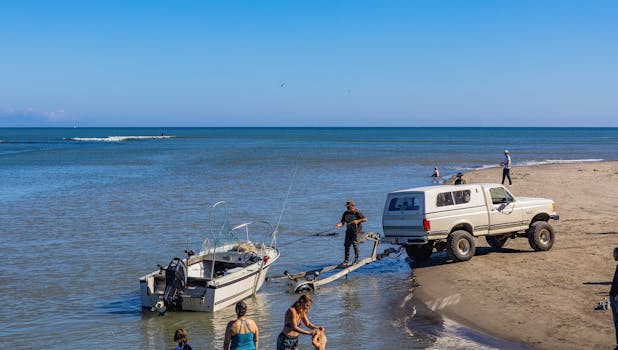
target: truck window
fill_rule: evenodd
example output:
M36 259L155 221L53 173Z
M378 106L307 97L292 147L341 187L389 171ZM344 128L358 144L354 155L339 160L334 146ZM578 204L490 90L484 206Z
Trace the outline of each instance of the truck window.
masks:
M469 190L464 190L460 191L452 191L455 203L456 204L464 204L470 202L471 195L471 191Z
M454 205L453 197L452 196L451 192L444 192L438 194L436 200L436 206L439 207Z
M392 198L389 204L388 211L415 211L419 210L419 203L418 198L411 196L404 197L398 197Z
M504 188L500 187L495 187L490 189L490 192L493 204L499 204L508 203L513 201L513 198Z

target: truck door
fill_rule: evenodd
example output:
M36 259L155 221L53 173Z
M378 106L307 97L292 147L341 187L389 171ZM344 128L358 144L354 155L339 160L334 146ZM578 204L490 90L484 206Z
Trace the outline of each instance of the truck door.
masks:
M521 230L522 213L515 198L503 187L497 186L489 189L491 204L490 221L489 230L490 234L507 233L515 232Z

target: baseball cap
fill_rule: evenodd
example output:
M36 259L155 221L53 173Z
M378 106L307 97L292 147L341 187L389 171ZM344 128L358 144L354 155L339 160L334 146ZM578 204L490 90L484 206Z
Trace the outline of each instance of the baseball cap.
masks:
M350 206L350 205L354 206L355 205L354 201L350 200L346 202L346 206Z

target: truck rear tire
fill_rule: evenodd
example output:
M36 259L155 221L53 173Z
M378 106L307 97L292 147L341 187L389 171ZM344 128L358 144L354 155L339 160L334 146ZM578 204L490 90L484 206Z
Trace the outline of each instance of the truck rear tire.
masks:
M537 221L531 225L531 226L527 231L528 240L531 247L536 251L546 251L551 249L554 243L555 234L552 226L548 222L544 221Z
M418 262L425 261L429 259L432 253L433 249L433 245L435 244L431 241L427 243L422 245L406 245L405 247L408 257L413 260Z
M451 260L458 261L465 261L469 260L474 256L475 252L475 242L473 236L469 232L462 230L458 230L450 234L447 240L447 246L446 248L448 256Z
M507 235L502 235L498 236L485 236L487 242L492 248L496 249L500 249L504 247L507 243L509 238Z

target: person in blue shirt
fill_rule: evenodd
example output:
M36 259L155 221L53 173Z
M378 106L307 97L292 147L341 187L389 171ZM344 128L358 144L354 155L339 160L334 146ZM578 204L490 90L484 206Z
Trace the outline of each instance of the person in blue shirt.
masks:
M246 317L247 311L247 304L243 301L239 301L236 305L235 310L237 315L237 319L228 323L226 330L223 350L257 350L259 345L259 329L254 321Z
M192 350L192 348L188 343L188 332L184 329L176 329L174 337L174 341L178 343L178 346L174 349L177 350Z

